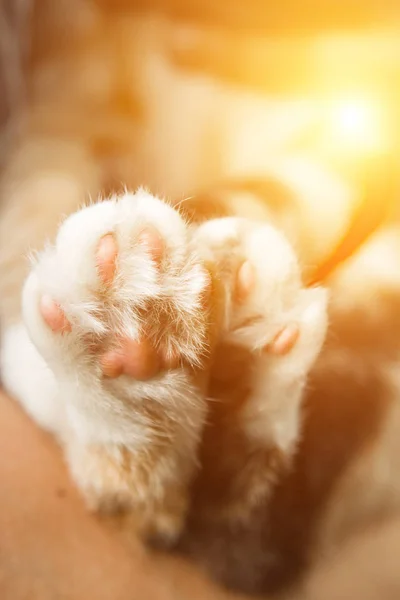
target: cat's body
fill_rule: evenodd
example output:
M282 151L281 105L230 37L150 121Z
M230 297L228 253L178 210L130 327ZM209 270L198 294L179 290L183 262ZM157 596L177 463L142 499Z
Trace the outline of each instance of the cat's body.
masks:
M54 48L46 54L39 46L31 84L31 101L22 124L22 139L3 173L0 228L0 294L2 338L2 378L10 394L21 399L27 409L41 425L58 433L67 423L51 395L56 392L51 372L45 389L47 369L21 325L21 289L30 269L26 254L55 239L61 220L104 192L125 183L132 189L145 182L161 194L177 197L180 210L192 221L205 222L212 218L236 217L270 221L290 238L305 270L329 252L346 224L351 203L341 187L309 170L303 162L289 165L290 181L305 183L304 205L276 201L275 191L261 200L255 195L228 191L224 205L203 199L181 202L183 195L221 175L265 173L268 160L280 153L280 145L268 142L278 138L279 123L287 122L285 108L280 118L263 120L269 104L239 90L225 89L215 81L179 74L164 56L169 37L186 42L160 21L113 18L101 14L94 4L78 2L72 11L69 2L55 19L56 3L43 4L47 20L39 14L39 25L51 32ZM255 388L253 367L261 358L225 339L213 354L207 394L210 412L204 424L200 395L199 434L185 461L197 454L197 438L202 437L199 455L203 468L193 481L190 517L180 548L230 586L251 591L280 590L298 582L316 563L335 552L350 535L399 511L400 500L398 468L399 447L399 309L400 303L399 232L396 225L380 233L330 280L329 330L327 341L303 391L304 380L295 376L301 396L291 406L277 438L286 443L284 456L269 442L284 403L278 403L278 414L264 413L265 421L254 418L251 390ZM65 15L73 15L79 4L84 15L65 26ZM325 597L323 580L317 580L319 597ZM252 434L258 443L260 434L264 443L254 452ZM248 494L253 489L260 490L254 505ZM228 135L230 122L237 124L237 135ZM262 122L268 135L257 137Z
M291 460L299 432L301 398L307 374L323 344L326 328L326 297L320 290L302 290L296 257L285 239L273 227L237 218L216 219L188 227L176 211L143 191L95 204L72 215L60 226L55 244L40 253L23 288L21 320L3 330L2 367L6 389L15 394L37 422L54 433L62 445L71 472L91 508L115 512L124 508L138 513L138 526L146 536L158 536L169 542L178 538L185 523L189 491L199 463L199 445L205 422L209 419L207 382L215 353L226 353L226 344L245 352L252 361L252 373L241 399L242 411L235 419L233 439L228 426L220 449L221 477L229 480L234 492L218 509L218 518L227 513L229 521L248 521L253 510L268 498L272 481L280 471L275 455L285 464ZM139 353L142 342L152 344L165 363L138 379L122 372L109 377L109 364L127 343ZM236 434L252 444L252 451L266 456L249 479L240 468L225 467L223 458L236 444ZM113 276L105 281L98 263L99 243L110 235L117 248L112 260ZM288 327L299 327L299 339L284 357L265 350ZM237 280L245 263L254 282L244 298L236 298ZM229 408L233 391L227 385L223 393L210 399ZM47 320L48 309L62 312L62 323ZM102 366L104 356L108 357L106 375ZM154 239L160 251L153 252Z
M396 323L398 283L396 279L398 235L395 227L380 234L338 277L331 290L330 331L326 345L304 393L304 373L293 373L290 366L290 354L282 357L255 355L254 335L262 337L258 347L267 345L282 324L276 325L266 339L260 316L250 320L251 344L249 348L246 330L233 326L234 337L220 337L212 355L209 386L205 396L211 399L200 455L201 470L194 482L188 524L180 545L182 550L207 566L216 577L230 586L251 591L278 589L298 577L320 552L329 552L358 527L397 510L399 498L395 482L397 460L396 427L398 409L396 373L397 347L393 332ZM45 398L44 371L32 349L28 351L15 308L20 303L17 296L3 332L3 378L10 392L19 397L38 421L49 429L47 406L41 419L42 402ZM239 261L232 272L232 222L229 218L203 222L205 205L199 200L199 221L205 223L192 233L198 249L214 280L225 281L232 293ZM312 355L306 360L307 370L318 353L325 329L321 326L322 338L312 337ZM283 380L270 361L288 361L289 371L283 371ZM285 413L285 395L273 395L283 386L289 386L288 409ZM57 278L47 278L48 291L57 291ZM69 293L77 273L71 270L71 278L63 293ZM204 428L204 413L200 410L198 434ZM217 284L219 302L226 297ZM229 248L228 259L221 250L227 243ZM267 261L269 243L261 252ZM211 217L219 216L214 202ZM7 316L7 303L3 303L3 318ZM259 238L256 248L262 248L264 238ZM227 259L229 267L218 271ZM368 306L364 302L365 294L370 294ZM31 394L37 384L40 395ZM304 406L303 416L299 413L300 401ZM301 343L296 343L294 350L301 351ZM285 256L284 246L280 246L281 258ZM191 455L197 455L197 441ZM54 348L48 357L54 361ZM241 252L240 260L250 257ZM192 471L184 487L192 480ZM293 389L292 376L298 386Z

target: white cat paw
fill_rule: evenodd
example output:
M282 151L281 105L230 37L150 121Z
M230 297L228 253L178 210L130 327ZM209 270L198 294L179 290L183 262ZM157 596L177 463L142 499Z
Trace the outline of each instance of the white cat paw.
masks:
M189 250L186 227L179 214L166 204L141 191L134 195L128 194L87 207L69 217L61 226L54 246L41 253L26 283L23 295L24 318L33 341L55 372L61 374L72 369L76 372L90 371L98 376L105 375L114 376L125 373L139 379L147 379L160 368L160 360L168 367L182 360L194 365L198 364L205 346L206 328L202 298L208 284L208 276L193 252Z
M224 341L246 349L256 354L266 353L288 359L301 354L304 369L308 369L314 361L321 349L327 331L327 292L321 288L307 289L303 288L300 268L295 252L283 234L275 228L267 224L260 224L243 219L225 218L207 223L200 228L197 239L205 255L224 275L226 306Z
M60 227L55 244L39 254L23 290L24 320L33 342L54 374L58 390L57 401L64 406L65 419L56 433L65 445L71 472L91 507L131 507L145 513L151 530L165 510L165 503L177 487L176 477L184 490L196 466L196 453L206 409L203 396L192 380L192 367L198 368L207 349L208 316L205 299L209 284L209 276L192 248L185 223L176 211L144 191L92 205L69 217ZM141 482L139 495L138 477Z

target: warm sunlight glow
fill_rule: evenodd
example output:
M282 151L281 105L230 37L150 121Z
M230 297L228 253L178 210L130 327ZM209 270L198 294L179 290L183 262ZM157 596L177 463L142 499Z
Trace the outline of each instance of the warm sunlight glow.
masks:
M364 152L376 151L381 149L384 143L383 118L378 106L372 102L362 99L347 99L332 103L330 111L330 120L331 137L333 142L340 145L342 150L346 153L346 150Z

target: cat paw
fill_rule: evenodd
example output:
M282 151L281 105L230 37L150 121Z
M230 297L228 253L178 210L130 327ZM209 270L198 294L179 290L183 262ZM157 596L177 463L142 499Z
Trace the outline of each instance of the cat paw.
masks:
M186 225L177 212L166 204L144 192L140 191L92 205L71 216L61 225L55 243L39 254L23 289L23 315L31 339L54 374L58 388L56 402L64 407L65 418L56 433L63 445L70 470L89 507L95 510L132 510L152 533L159 531L162 539L177 536L184 516L170 513L166 506L177 485L186 489L197 466L197 449L206 412L205 399L194 378L207 351L208 322L207 301L209 276L191 243Z
M141 191L134 195L129 194L90 206L71 216L60 227L55 245L46 249L40 254L24 288L23 299L24 317L33 341L55 372L87 370L98 376L116 377L124 373L136 379L149 379L161 368L174 368L182 361L194 366L198 365L205 347L206 333L206 320L204 316L203 297L208 285L208 276L190 246L186 227L179 214L166 204Z
M206 223L199 230L198 241L208 259L212 256L212 263L224 276L227 285L225 291L227 309L223 342L244 348L255 354L268 354L288 360L301 353L303 367L308 370L320 351L327 331L327 291L321 288L305 289L302 283L301 271L295 252L283 234L273 226L255 223L245 219L225 218Z
M258 227L249 236L245 252L246 259L239 270L237 279L238 301L235 309L230 337L238 343L246 346L254 352L260 352L284 358L287 363L298 366L301 372L307 372L312 366L320 352L326 336L328 321L327 312L328 294L326 289L316 287L307 289L302 286L300 269L293 251L284 238L265 227Z

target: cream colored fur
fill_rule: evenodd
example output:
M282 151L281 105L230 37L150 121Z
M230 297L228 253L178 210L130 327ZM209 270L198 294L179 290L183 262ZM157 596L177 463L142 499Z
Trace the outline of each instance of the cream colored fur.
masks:
M55 243L38 254L23 290L23 316L29 339L21 323L6 329L3 339L2 362L5 383L10 392L14 393L37 422L52 431L63 444L72 475L92 508L112 510L132 508L139 512L142 530L173 539L179 534L187 508L187 491L197 466L197 450L207 412L207 391L196 381L195 370L199 370L208 347L209 312L200 300L209 282L203 264L212 264L212 273L222 281L224 292L213 301L222 303L223 321L216 335L217 344L227 341L249 349L254 355L253 393L243 412L243 431L258 443L278 447L286 456L291 454L299 434L301 396L306 377L322 346L326 328L326 295L320 290L303 291L295 255L281 234L268 225L257 225L243 219L225 219L208 223L196 230L187 227L177 212L166 204L142 191L91 205L70 216L60 227ZM92 343L104 343L119 335L139 340L150 329L154 345L162 344L168 353L179 351L182 367L159 374L148 382L135 381L124 376L112 381L103 377ZM113 232L119 248L118 271L107 301L95 266L95 251L101 236ZM270 357L262 351L281 328L291 322L301 325L301 336L296 348L285 357ZM72 326L72 333L55 333L47 327L39 311L40 297L48 295L61 306ZM141 230L148 225L154 227L164 239L166 251L160 278L149 255L136 241ZM256 270L256 287L244 303L235 301L236 268L245 260L249 260ZM165 304L170 323L156 328ZM148 305L147 322L139 315Z
M20 399L27 411L43 427L58 433L71 430L63 402L58 402L59 381L29 337L21 316L21 289L30 267L25 255L43 248L47 239L54 241L60 222L83 205L89 196L95 200L108 181L134 188L144 182L156 191L180 199L200 186L227 177L277 174L301 199L301 224L296 217L293 229L305 247L305 266L312 266L329 253L348 224L354 195L313 162L296 156L287 159L286 146L301 128L302 112L292 100L287 104L218 83L215 79L179 70L170 61L169 48L187 44L186 26L152 16L121 17L104 15L95 2L48 2L46 25L55 39L64 38L64 52L49 55L35 63L31 80L31 100L20 124L22 134L2 175L0 237L1 380L10 394ZM334 318L349 315L360 323L378 324L381 332L372 352L365 340L351 348L335 337L312 372L327 377L327 386L336 392L335 382L363 381L370 388L369 374L379 372L390 384L390 407L365 449L361 444L350 451L342 474L332 476L335 484L321 512L317 510L315 533L309 545L317 558L336 551L348 532L385 511L399 509L397 486L398 431L396 426L399 391L397 351L387 365L384 338L393 338L391 318L385 318L384 298L399 291L399 231L383 232L332 281L332 303ZM243 410L243 428L258 441L276 442L281 450L291 452L298 438L301 398L310 395L303 376L284 370L306 344L307 367L321 340L311 335L300 340L292 356L270 360L254 351L253 395ZM70 459L82 469L73 473L82 485L91 480L97 491L92 498L98 499L103 482L95 475L107 471L109 488L133 497L106 461L100 469L95 458L105 459L101 451L82 457L79 444ZM270 212L252 198L235 197L232 201L235 215L265 218ZM239 330L234 331L234 340L254 348L270 336L270 330ZM306 494L308 472L302 472L300 506L282 519L283 536L292 535L283 525L303 518L301 502ZM110 112L114 94L122 86L132 114ZM315 324L324 314L311 308L302 312L295 292L297 315ZM272 383L282 392L259 405L258 390ZM278 253L265 248L261 264L265 267L280 265ZM317 472L334 470L329 458L336 452L329 445L329 456L322 455ZM50 341L46 354L57 348L48 332L34 340L42 347ZM111 156L96 155L92 147L106 139ZM76 318L92 316L79 302L75 307ZM60 292L77 291L77 282L70 273L71 291L60 281ZM110 456L126 465L126 456L114 447ZM297 382L293 404L288 400L292 377ZM242 392L228 387L222 402ZM318 455L321 446L312 437L310 453ZM290 550L282 559L286 567L296 540L292 536ZM41 271L52 291L50 275L59 270ZM241 536L239 546L245 556L251 552ZM119 81L121 59L126 68L126 79ZM351 434L339 432L345 449ZM86 250L86 233L75 249ZM145 107L144 114L135 115L136 102ZM335 396L335 410L341 411L341 395ZM324 582L314 595L325 598ZM324 387L316 408L326 401ZM343 402L353 404L354 398L346 395ZM269 368L267 382L261 369ZM229 332L229 309L225 328ZM328 426L327 443L332 444ZM89 266L82 254L82 266ZM258 546L255 562L261 558ZM277 551L274 545L265 554ZM103 321L90 319L98 326ZM96 403L92 405L98 419Z

